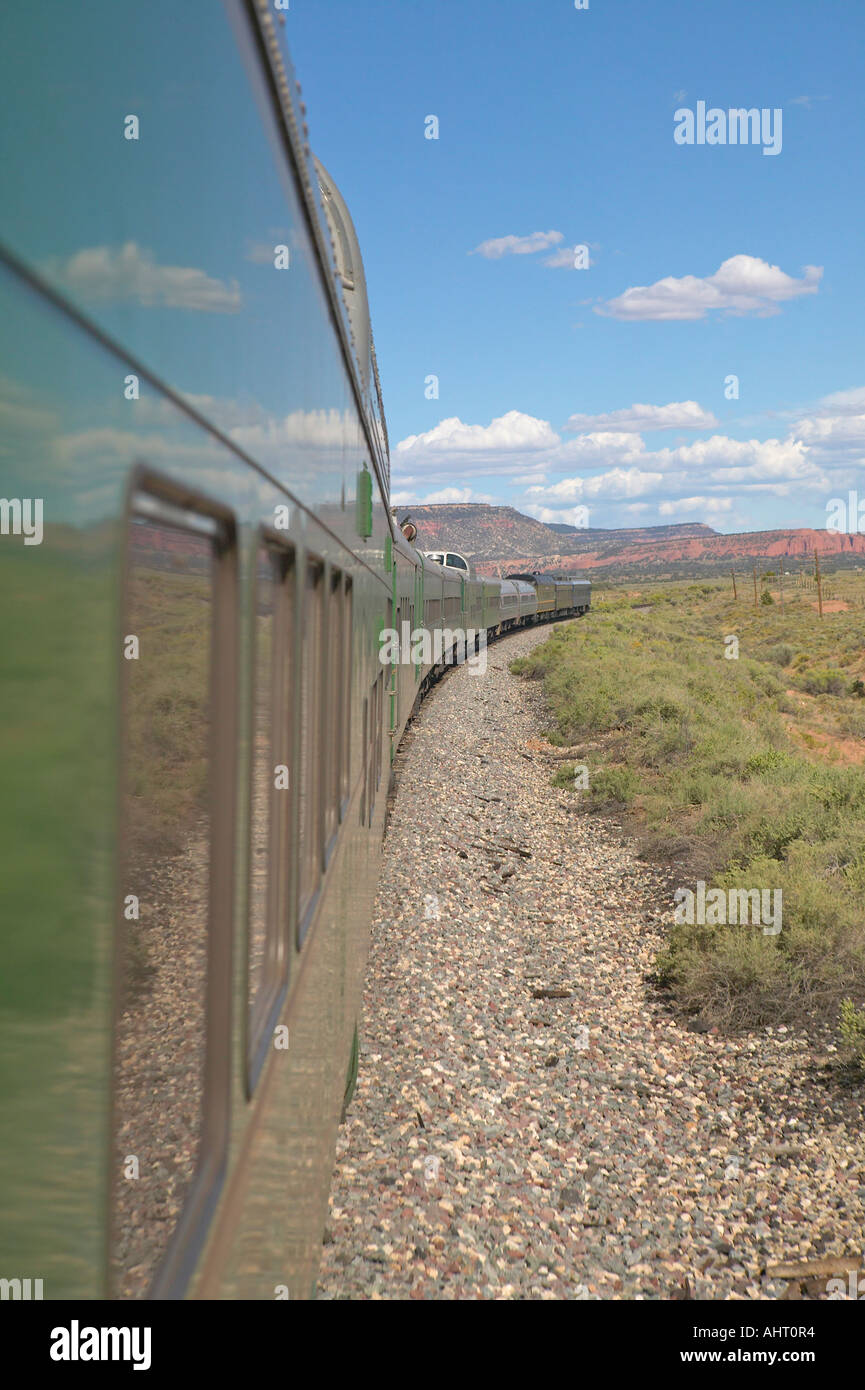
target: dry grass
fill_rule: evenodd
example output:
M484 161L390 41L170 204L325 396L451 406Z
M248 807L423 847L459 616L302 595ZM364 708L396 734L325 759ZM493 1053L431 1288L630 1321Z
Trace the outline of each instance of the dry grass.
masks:
M818 620L811 609L811 592L786 590L784 612L776 605L734 599L726 583L646 585L639 596L609 592L586 619L560 631L514 669L544 681L555 723L550 738L583 749L591 784L583 796L589 809L619 809L642 839L644 856L668 860L681 887L693 888L700 877L715 887L783 890L783 927L778 937L764 936L758 927L673 925L657 971L680 1009L732 1028L783 1022L837 1024L844 999L865 1003L865 774L849 750L865 748L865 704L858 685L865 667L865 612L859 601L865 578L851 574L833 578L833 588L850 606ZM573 771L568 767L556 774L559 785L573 785ZM730 636L739 639L738 659L725 658Z

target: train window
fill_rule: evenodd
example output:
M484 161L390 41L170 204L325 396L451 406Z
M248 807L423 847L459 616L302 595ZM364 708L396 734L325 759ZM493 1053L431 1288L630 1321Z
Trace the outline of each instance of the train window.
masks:
M379 704L379 677L372 686L369 711L370 715L367 778L367 792L366 821L367 825L372 826L376 787L375 774L376 738L377 717Z
M342 694L341 739L342 760L339 785L340 811L341 818L344 813L350 793L352 681L353 623L353 586L350 578L346 578L343 597L342 630Z
M369 702L369 712L370 720L368 734L365 744L367 750L364 782L366 789L366 810L365 823L371 826L378 787L380 783L382 754L382 735L385 701L385 680L390 674L390 667L382 669L373 686ZM366 718L366 701L364 713Z
M377 678L373 687L371 737L371 756L369 785L370 789L368 812L370 825L372 825L374 809L378 784L378 757L379 739L382 720L382 709L383 671Z
M360 819L361 825L365 825L367 820L367 807L369 796L369 774L370 758L368 740L369 714L369 699L365 698L363 704L362 727L362 756L363 760L361 792Z
M290 913L290 838L292 783L292 646L294 603L294 564L290 550L267 543L258 547L254 602L253 662L254 678L251 756L249 887L248 989L250 1086L260 1068L288 976L287 925Z
M378 696L375 727L374 764L374 784L377 792L380 785L381 775L384 718L386 699L386 689L385 680L392 678L391 671L381 671L377 681ZM388 696L388 705L391 698Z
M342 737L343 733L344 703L342 693L344 674L344 586L342 573L334 568L331 572L327 620L328 632L328 663L325 693L326 729L325 755L326 765L325 843L329 846L338 828L341 772L343 759Z
M221 1174L227 1128L229 1051L231 883L233 800L234 549L229 518L194 511L176 501L170 484L134 495L127 536L127 588L123 624L124 748L120 927L118 936L115 1015L110 1269L112 1293L119 1298L176 1297L183 1288L203 1240L206 1218Z
M303 631L300 691L299 812L299 880L298 945L302 942L308 928L313 904L319 889L323 866L322 806L322 685L324 641L323 565L317 561L309 561L306 568L301 617Z
M409 634L410 644L408 653L412 654L413 642L412 635L415 631L415 608L417 596L417 585L415 585L415 599L410 603L409 612L409 624L410 622ZM419 678L420 664L419 660L413 660L415 679Z

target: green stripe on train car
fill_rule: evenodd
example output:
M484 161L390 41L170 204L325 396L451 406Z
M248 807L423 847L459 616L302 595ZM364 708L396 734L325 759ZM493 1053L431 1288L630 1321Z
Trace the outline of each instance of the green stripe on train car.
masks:
M365 466L357 475L356 516L356 528L359 535L364 539L368 539L373 533L373 493L372 476Z

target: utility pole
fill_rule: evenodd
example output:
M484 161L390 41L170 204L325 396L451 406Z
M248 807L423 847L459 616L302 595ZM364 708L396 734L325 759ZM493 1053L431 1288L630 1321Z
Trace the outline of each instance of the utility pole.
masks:
M735 570L731 568L732 581L733 585L734 601L737 601L737 594L736 581Z
M784 611L784 565L782 560L779 573L780 575L780 595L782 614Z
M756 610L758 606L757 589L757 567L755 563L753 567L753 576L754 598L754 604Z
M819 554L815 548L815 576L818 595L818 608L819 616L822 620L823 614L822 583L819 562Z

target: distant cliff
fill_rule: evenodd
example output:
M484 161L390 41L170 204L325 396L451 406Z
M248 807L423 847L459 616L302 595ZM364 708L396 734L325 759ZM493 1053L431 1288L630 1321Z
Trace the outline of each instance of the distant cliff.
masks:
M723 535L700 522L622 529L576 528L557 523L546 525L509 507L484 504L440 504L398 508L399 517L410 513L418 527L418 544L421 549L453 548L470 557L480 574L495 574L517 569L604 570L611 574L699 574L728 569L738 561L745 565L783 557L799 568L817 552L828 559L831 566L865 564L865 535L846 535L817 529L784 529Z

